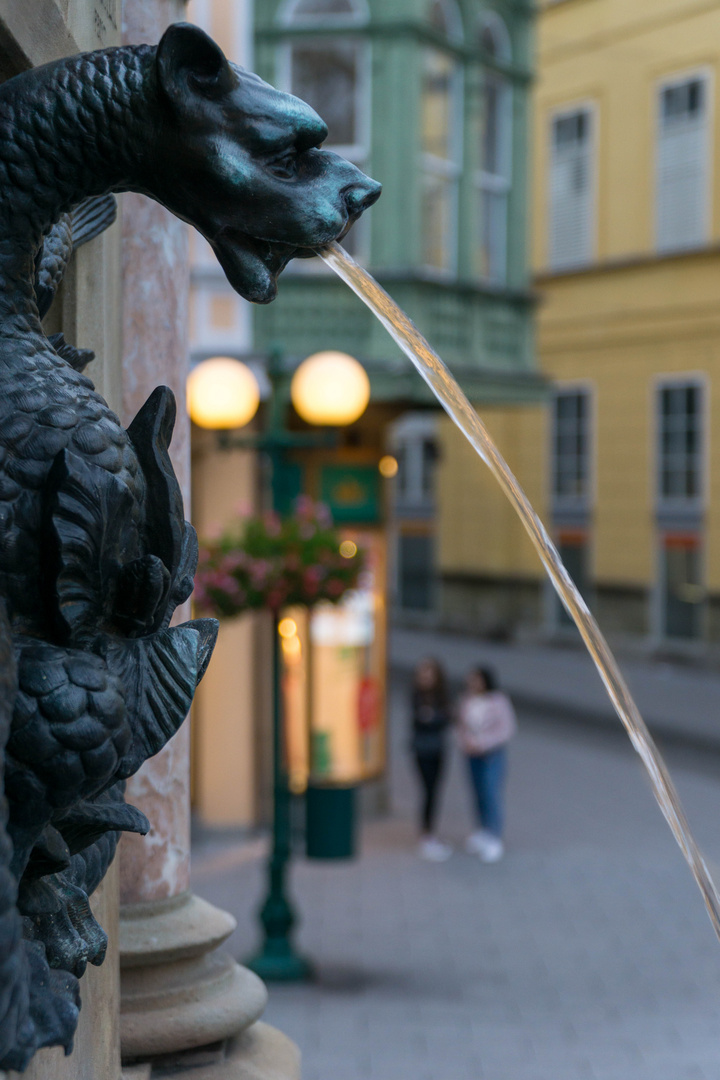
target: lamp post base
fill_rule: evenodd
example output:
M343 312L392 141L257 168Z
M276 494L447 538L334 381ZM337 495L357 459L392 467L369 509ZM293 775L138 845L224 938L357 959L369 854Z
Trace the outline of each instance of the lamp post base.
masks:
M313 970L311 964L305 959L294 952L289 942L283 941L275 943L267 942L259 953L245 962L245 966L266 982L277 982L306 981L312 978Z

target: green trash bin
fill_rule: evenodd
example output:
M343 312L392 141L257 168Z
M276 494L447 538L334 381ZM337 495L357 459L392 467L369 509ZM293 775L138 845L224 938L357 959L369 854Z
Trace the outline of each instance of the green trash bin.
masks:
M322 785L310 782L306 791L306 854L308 858L328 860L353 858L357 853L356 803L357 786Z

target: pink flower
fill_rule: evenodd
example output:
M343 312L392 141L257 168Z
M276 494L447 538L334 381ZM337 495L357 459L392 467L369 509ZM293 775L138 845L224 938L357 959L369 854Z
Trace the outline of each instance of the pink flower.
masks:
M232 512L238 517L243 518L250 517L253 513L253 506L249 500L240 500L235 505Z
M281 521L278 515L273 511L268 511L263 516L263 521L267 534L272 537L276 537L280 535L281 529Z
M304 540L309 540L315 535L317 530L315 524L309 521L301 523L299 530L300 537Z
M344 584L338 579L333 579L328 582L326 587L328 595L336 598L340 596L344 590Z
M231 574L236 570L246 567L248 559L245 551L235 551L226 555L222 561L222 569Z
M252 560L249 567L250 577L252 582L255 587L259 587L264 585L272 568L271 564L268 560L260 559Z
M323 527L328 528L332 526L332 515L329 507L324 502L318 502L315 507L315 516L318 523Z
M312 499L306 495L299 495L295 501L295 508L296 514L300 517L310 517L314 516L314 504Z

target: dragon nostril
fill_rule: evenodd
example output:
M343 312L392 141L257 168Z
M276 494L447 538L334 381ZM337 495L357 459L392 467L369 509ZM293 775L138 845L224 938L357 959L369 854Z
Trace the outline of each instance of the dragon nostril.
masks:
M375 203L381 192L382 188L380 184L375 181L369 180L361 184L354 185L346 190L344 194L345 201L348 211L352 215L358 215L362 213Z

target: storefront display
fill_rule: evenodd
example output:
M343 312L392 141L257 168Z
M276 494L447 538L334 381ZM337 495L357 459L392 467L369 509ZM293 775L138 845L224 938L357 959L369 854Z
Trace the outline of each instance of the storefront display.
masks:
M357 586L339 604L319 603L310 614L304 609L289 609L280 625L284 666L283 686L287 760L291 789L299 794L308 784L351 785L377 777L385 767L385 682L386 648L385 603L386 553L384 534L375 529L347 529L342 532L343 542L366 552L366 567Z

